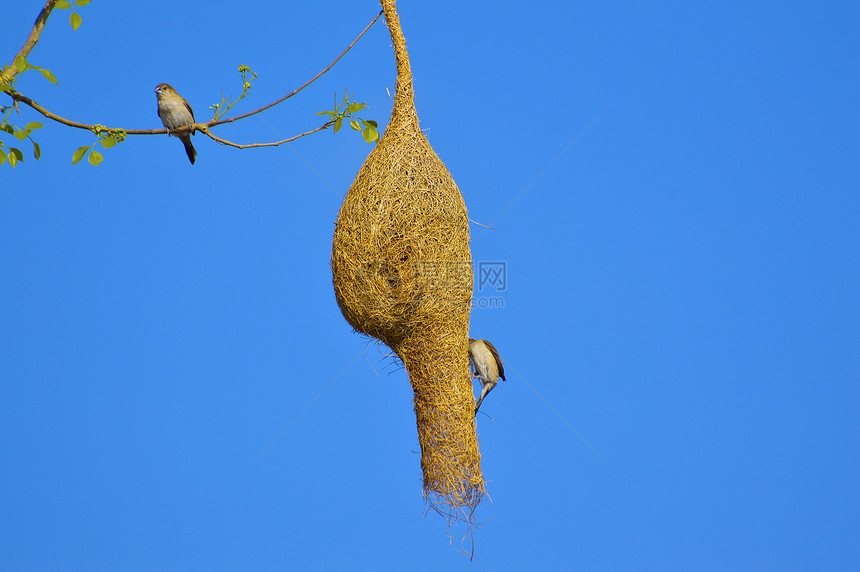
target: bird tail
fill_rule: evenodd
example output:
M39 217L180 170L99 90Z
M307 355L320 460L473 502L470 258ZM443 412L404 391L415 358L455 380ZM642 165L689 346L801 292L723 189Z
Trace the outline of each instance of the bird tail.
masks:
M191 143L190 136L187 135L181 139L185 147L186 153L192 165L195 163L196 156L197 154L196 150Z
M476 415L484 398L484 395L481 395L476 404L474 412L475 412L475 416Z
M476 403L475 410L475 416L478 411L485 396L489 393L493 386L486 382L483 386L481 394L479 398Z

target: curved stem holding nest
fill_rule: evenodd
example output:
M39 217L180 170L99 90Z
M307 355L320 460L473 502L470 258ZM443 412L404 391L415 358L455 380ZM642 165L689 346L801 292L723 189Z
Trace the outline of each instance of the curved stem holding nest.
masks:
M417 128L417 115L414 100L411 66L396 7L396 0L380 0L393 43L397 73L397 77L393 110L389 128L401 120L414 120Z
M398 74L398 82L402 80L407 81L411 81L411 68L405 41L396 7L396 0L381 0L381 2L393 43Z

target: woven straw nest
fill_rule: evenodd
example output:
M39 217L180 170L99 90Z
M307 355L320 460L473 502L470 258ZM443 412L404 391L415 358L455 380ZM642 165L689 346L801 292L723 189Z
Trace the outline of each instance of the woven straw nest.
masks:
M468 337L473 277L466 206L458 187L420 129L414 103L412 78L406 46L393 0L381 0L393 42L397 66L397 80L393 111L385 134L363 164L340 209L333 241L332 266L335 294L344 317L358 331L373 336L391 347L403 362L412 384L426 499L438 510L440 501L448 505L448 515L452 509L474 509L485 492L474 420L474 403L468 359Z

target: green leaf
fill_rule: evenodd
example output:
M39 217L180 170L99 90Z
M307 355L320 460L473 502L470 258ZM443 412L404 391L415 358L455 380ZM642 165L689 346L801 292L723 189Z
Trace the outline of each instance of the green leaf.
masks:
M28 137L31 132L31 130L25 129L26 130L15 131L13 134L15 137L22 141Z
M24 156L23 154L19 149L15 148L10 148L10 151L9 160L11 164L13 155L15 158L15 162L22 161L24 160Z
M342 125L342 119L343 118L339 117L334 121L334 131L335 133L339 131Z
M12 86L7 84L0 84L0 92L5 92L10 91L12 90Z
M91 0L76 0L75 4L80 7L87 5Z
M23 128L25 129L32 130L44 127L44 125L40 123L36 122L30 122Z
M350 125L352 129L357 131L361 131L361 127L359 122L355 120L350 120Z
M110 148L117 144L117 140L115 135L111 135L111 136L105 138L101 140L101 145L102 143L103 148Z
M102 162L103 158L101 154L94 150L90 154L88 159L90 164L96 166Z
M362 124L363 123L365 127L373 127L374 129L378 128L378 122L373 120L362 120Z
M0 151L0 165L1 165L6 162L7 156L5 152L1 148Z
M14 153L10 153L8 156L8 160L9 164L13 167L15 167L17 163L17 157Z
M335 112L331 111L322 111L314 114L317 115L329 115L332 117L333 117L337 114Z
M78 13L74 12L70 16L70 23L72 28L76 31L82 23L82 17Z
M81 160L86 152L91 146L83 146L78 148L73 155L73 164L75 164Z
M4 124L0 125L0 130L1 130L10 134L13 134L15 130L14 129L11 125L7 124Z
M49 70L45 69L40 69L41 72L44 77L49 81L57 85L58 85L58 83L54 75Z
M368 104L362 103L352 102L348 107L348 112L350 113L354 113L369 106L366 105Z
M27 70L29 66L24 56L19 55L15 58L14 62L20 73Z
M56 5L55 8L66 9L71 8L71 4L66 0L59 0Z
M38 143L36 141L32 141L34 148L34 156L36 160L39 160L41 155L40 147Z
M362 131L362 135L364 139L368 144L379 139L379 134L377 130L371 127L369 127Z

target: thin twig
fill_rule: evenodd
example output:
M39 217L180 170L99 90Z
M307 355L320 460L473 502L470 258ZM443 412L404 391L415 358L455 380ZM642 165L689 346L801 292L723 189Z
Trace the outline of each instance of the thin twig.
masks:
M312 134L330 127L335 122L329 121L321 126L312 130L280 141L268 143L238 144L218 137L211 133L208 128L201 129L200 131L212 139L221 144L241 149L263 147L278 146L295 140L304 136ZM175 134L176 130L173 131Z
M477 225L490 229L494 229L496 228L488 225L485 225L474 220L470 218L469 217L469 221Z
M237 121L266 110L278 104L295 95L331 69L359 40L381 16L384 12L380 11L377 15L364 29L342 53L325 68L315 76L298 88L279 99L256 110L234 117L217 121L213 121L206 124L207 128L223 124Z

